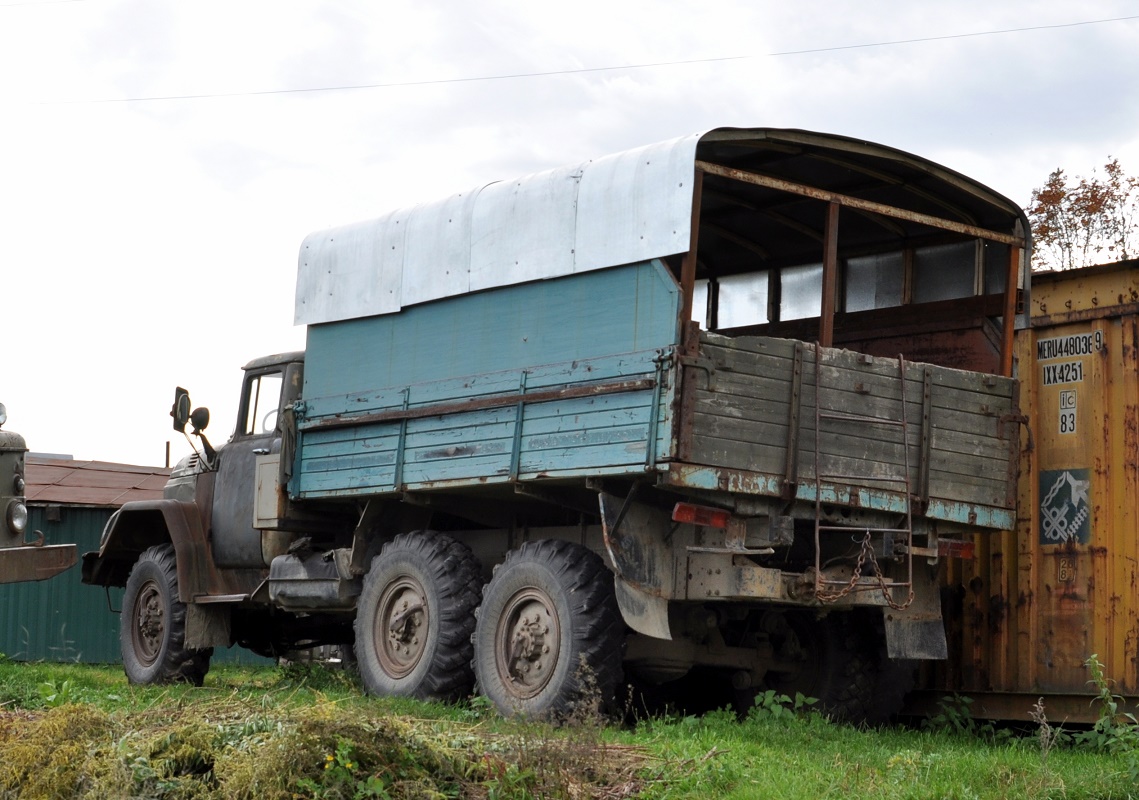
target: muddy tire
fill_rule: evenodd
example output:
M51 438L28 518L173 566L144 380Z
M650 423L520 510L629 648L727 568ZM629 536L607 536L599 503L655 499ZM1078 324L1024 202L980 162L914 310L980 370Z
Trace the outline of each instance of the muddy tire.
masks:
M784 624L771 637L777 659L792 668L784 672L769 672L765 682L767 687L794 699L797 693L819 700L814 707L834 720L863 723L882 713L875 701L875 692L879 685L878 678L877 640L864 624L856 624L857 615L847 613L832 613L818 620L813 612L790 611L783 615Z
M613 576L599 556L579 545L559 540L528 542L508 554L484 589L474 639L474 667L479 691L505 716L564 718L590 708L607 708L612 702L622 674L622 647L625 629L614 595Z
M473 686L471 637L481 581L479 562L467 546L447 536L428 530L402 534L386 544L372 562L358 602L355 626L355 655L360 675L368 692L381 696L403 696L421 699L450 700L469 695Z
M120 622L120 643L125 673L132 684L158 684L186 682L200 687L209 668L212 649L189 649L184 646L186 614L186 605L178 600L178 586L175 553L172 545L153 546L141 554L127 579Z

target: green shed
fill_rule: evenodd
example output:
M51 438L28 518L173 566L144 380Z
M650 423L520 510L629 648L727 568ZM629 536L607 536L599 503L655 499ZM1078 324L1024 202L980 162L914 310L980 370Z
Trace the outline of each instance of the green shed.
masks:
M119 663L119 613L123 589L82 585L78 565L47 581L0 585L0 652L14 660L98 663ZM41 531L49 544L76 543L79 554L98 549L103 528L113 512L128 500L160 499L169 473L169 468L130 465L28 454L26 498L29 511L29 529ZM213 663L272 664L269 660L239 648L215 650Z

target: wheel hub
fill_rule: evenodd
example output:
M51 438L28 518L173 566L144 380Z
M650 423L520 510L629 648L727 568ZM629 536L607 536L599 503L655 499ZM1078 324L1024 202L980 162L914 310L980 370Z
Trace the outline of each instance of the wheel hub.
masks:
M381 597L373 631L373 640L380 665L387 674L395 678L403 677L410 673L420 661L426 647L427 629L430 619L425 592L421 584L411 576L404 576L388 585Z
M543 591L532 588L517 593L507 605L497 627L496 638L496 662L500 676L507 687L517 698L529 698L539 693L548 683L560 656L560 631L552 601Z
M136 655L143 664L148 666L154 663L161 649L165 626L165 611L161 594L156 584L149 582L140 590L135 607L135 625L133 631L133 641Z

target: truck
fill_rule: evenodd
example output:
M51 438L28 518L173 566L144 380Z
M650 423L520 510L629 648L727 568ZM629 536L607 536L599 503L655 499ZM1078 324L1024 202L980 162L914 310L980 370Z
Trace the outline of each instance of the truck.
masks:
M0 505L4 510L4 524L0 528L0 583L46 580L72 567L77 561L77 547L73 544L46 545L42 532L29 532L29 516L25 498L26 484L25 458L28 450L24 437L15 432L1 429L7 421L7 408L0 402Z
M352 646L365 689L374 694L450 699L478 690L504 714L565 715L585 699L611 701L623 680L668 690L694 671L713 671L743 704L764 688L813 697L833 716L873 720L896 712L916 661L945 659L947 650L938 574L946 560L968 556L979 539L1014 527L1021 416L1012 368L1014 333L1027 322L1029 228L1020 207L980 183L918 156L867 141L800 130L720 128L469 191L306 237L299 251L295 321L306 326L306 351L259 358L245 365L236 428L216 449L204 434L210 415L178 387L171 413L175 427L201 444L173 470L162 501L127 503L108 521L98 551L83 555L83 582L125 588L119 638L130 682L203 681L213 648L238 645L269 656L321 645Z

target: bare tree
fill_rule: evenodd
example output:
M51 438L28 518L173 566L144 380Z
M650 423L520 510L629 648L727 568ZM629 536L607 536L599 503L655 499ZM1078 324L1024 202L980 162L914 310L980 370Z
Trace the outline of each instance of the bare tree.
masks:
M1054 170L1043 187L1034 189L1027 211L1034 239L1033 269L1038 270L1064 270L1108 261L1125 260L1136 256L1136 240L1139 236L1139 177L1126 175L1117 158L1108 158L1102 180L1094 171L1091 178L1078 177L1073 184L1062 169Z

